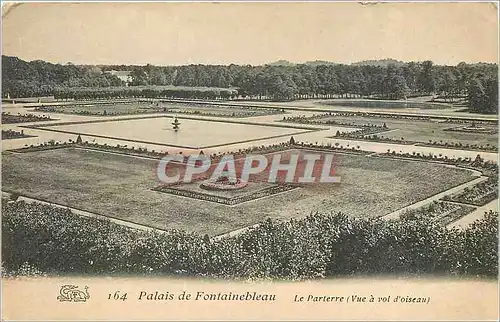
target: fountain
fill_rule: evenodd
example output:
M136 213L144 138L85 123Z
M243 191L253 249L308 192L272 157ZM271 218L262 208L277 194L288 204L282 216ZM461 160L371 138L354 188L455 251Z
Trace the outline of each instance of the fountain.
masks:
M462 130L468 132L476 132L478 133L483 132L486 130L488 130L484 127L478 126L474 120L470 125L462 127Z
M179 127L180 123L177 118L176 116L173 123L172 122L173 128L173 129L176 133L179 129Z
M206 180L200 184L200 188L207 190L235 190L243 188L247 186L248 182L245 181L230 174L225 170L219 177Z

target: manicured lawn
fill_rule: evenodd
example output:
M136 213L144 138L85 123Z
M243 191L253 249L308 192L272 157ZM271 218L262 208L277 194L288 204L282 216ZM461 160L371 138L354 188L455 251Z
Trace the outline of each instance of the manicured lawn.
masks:
M230 206L157 192L150 189L158 186L155 161L94 151L70 148L19 154L4 153L2 157L2 179L3 189L93 212L163 229L174 228L216 235L254 224L268 217L286 219L302 217L313 211L341 211L356 216L378 217L467 181L473 178L469 171L425 162L396 160L355 155L337 154L335 160L337 174L341 176L341 182L334 184L318 184L297 189L268 197Z
M274 137L288 136L313 130L306 128L299 128L290 124L264 125L252 123L208 120L183 118L179 115L180 129L177 133L172 127L173 116L158 117L130 119L126 120L122 119L111 120L103 122L96 122L74 123L61 125L53 124L39 128L50 130L63 131L67 133L101 137L114 138L134 142L157 144L169 146L178 146L186 148L200 149L223 145L245 142L262 140Z

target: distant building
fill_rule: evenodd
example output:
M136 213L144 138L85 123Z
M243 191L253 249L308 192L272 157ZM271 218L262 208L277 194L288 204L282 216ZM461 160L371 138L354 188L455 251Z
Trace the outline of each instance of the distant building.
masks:
M106 71L106 73L108 73L117 77L122 81L128 86L132 81L131 71L118 71L113 70L109 71Z

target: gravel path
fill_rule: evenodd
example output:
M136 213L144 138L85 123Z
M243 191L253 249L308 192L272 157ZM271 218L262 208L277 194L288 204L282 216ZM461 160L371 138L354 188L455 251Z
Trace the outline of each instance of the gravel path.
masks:
M454 222L450 223L447 227L450 228L454 228L463 229L470 225L474 221L483 217L485 213L491 211L498 212L499 198L485 205L477 208L476 210Z

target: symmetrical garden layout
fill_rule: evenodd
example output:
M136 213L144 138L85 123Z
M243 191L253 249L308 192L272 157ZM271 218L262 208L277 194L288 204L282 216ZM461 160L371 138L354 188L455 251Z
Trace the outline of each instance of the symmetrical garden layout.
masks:
M190 149L203 149L239 143L243 143L275 138L288 137L303 133L320 130L318 127L294 125L266 124L229 120L205 119L198 119L190 117L181 117L182 133L178 133L172 130L172 117L160 117L125 118L113 120L99 120L76 123L60 123L26 126L28 128L34 128L42 130L78 135L85 135L93 137L113 139L134 143L154 144L169 147L174 147Z
M352 143L335 144L337 132L352 133L362 127L398 130L386 137L394 138L404 135L406 141L425 141L433 132L448 133L445 129L469 127L450 120L444 124L431 121L354 115L324 115L303 111L291 111L285 124L282 115L271 113L243 119L219 117L215 119L201 116L179 116L180 131L172 131L173 114L126 117L112 116L108 117L84 116L77 120L66 118L67 114L56 114L57 121L26 125L20 124L16 129L31 135L61 135L61 139L40 146L29 139L20 139L17 148L2 152L2 182L4 191L158 229L181 229L216 236L250 226L269 217L284 220L303 217L313 212L340 211L353 216L366 217L380 217L392 215L417 215L420 208L425 207L441 224L449 224L497 198L498 168L494 163L483 161L493 158L488 152L469 151L471 157L458 159L451 156L458 148L442 148L439 153L429 147L429 153L411 153L399 152L399 144L391 149L391 143L387 142L387 151L377 153L358 146L359 138L341 137ZM274 183L254 182L236 191L208 191L200 188L200 182L182 183L167 187L157 179L156 170L160 158L167 153L198 153L208 148L211 157L218 158L223 151L231 150L240 156L246 153L257 153L267 155L284 151L327 151L335 155L335 170L342 179L339 184L289 185ZM476 142L490 146L497 131L483 131L494 126L478 123L473 126L484 132L449 131L450 137L465 144ZM145 149L143 143L158 146L160 150ZM110 139L121 143L116 146L108 143ZM289 143L292 135L297 142Z

